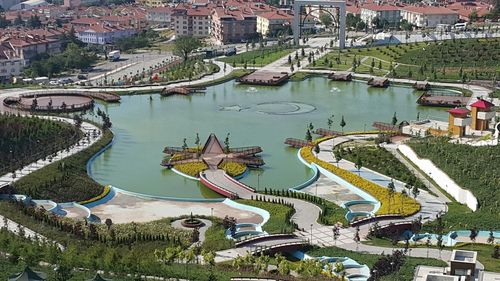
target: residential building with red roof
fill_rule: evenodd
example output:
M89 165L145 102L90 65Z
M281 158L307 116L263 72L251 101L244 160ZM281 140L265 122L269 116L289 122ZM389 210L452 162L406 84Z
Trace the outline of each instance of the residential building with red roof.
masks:
M468 1L466 2L456 2L446 6L447 8L452 10L458 13L460 20L466 21L470 21L470 16L475 12L478 18L483 18L487 14L491 12L493 8L493 5L485 3L478 1Z
M171 19L171 25L174 29L177 36L191 36L200 38L209 36L210 33L211 19L210 17L212 5L202 6L192 6L185 4L180 4L172 10Z
M365 4L361 5L360 16L362 21L364 21L367 25L372 26L372 22L376 17L382 22L386 22L390 25L395 25L399 24L401 16L400 13L400 7L384 4Z
M212 35L220 44L237 43L254 39L257 35L257 17L251 10L244 7L236 7L218 7L213 10L211 16L212 21L211 30Z
M99 23L99 24L86 27L81 27L75 28L77 38L84 43L94 45L102 45L111 44L115 42L116 40L130 37L137 33L136 29L130 26L114 26L109 24L103 23L105 24Z
M277 10L257 15L257 22L256 31L264 37L275 37L279 33L284 31L287 35L290 30L290 27L293 21L293 15L289 14L284 11Z
M459 19L458 13L452 10L445 7L433 6L406 6L401 9L401 17L406 20L411 24L420 28L424 27L428 27L433 28L440 24L446 24L451 25L456 23Z

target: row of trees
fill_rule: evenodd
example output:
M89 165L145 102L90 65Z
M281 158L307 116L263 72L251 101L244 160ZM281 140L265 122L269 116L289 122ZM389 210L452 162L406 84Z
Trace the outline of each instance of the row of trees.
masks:
M90 67L97 60L97 56L93 53L86 50L73 43L69 43L63 53L55 55L42 54L37 56L28 68L25 69L25 74L30 77L47 76L49 78L64 71L72 69L82 69Z

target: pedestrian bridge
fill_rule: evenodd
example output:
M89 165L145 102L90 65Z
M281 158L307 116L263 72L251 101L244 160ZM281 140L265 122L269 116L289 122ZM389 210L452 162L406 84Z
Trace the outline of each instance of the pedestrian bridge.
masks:
M210 169L200 173L200 180L202 184L214 191L218 193L231 199L242 198L246 199L250 199L255 191L252 187L238 181L228 175L221 169Z

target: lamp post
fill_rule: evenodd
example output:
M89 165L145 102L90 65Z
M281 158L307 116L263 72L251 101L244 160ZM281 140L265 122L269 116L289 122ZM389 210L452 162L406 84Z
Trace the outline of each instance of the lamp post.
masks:
M211 211L211 215L213 218L213 213L214 209L212 206Z
M310 242L312 246L313 232L313 224L310 224Z

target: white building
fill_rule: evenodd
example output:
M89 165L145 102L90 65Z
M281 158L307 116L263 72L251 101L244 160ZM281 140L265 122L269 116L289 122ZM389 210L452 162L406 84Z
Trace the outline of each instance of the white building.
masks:
M401 13L402 19L406 20L411 24L420 28L425 27L435 28L440 24L452 25L456 23L459 19L459 14L452 10L445 7L424 6L420 7L414 6L409 6L402 8Z
M112 44L118 39L130 37L136 33L135 29L131 27L120 27L99 25L95 25L87 28L84 28L77 32L77 38L84 43L89 44L95 44L99 45Z
M148 8L146 17L148 22L152 24L157 24L163 27L169 27L171 24L171 20L172 8L168 7L156 7L152 8Z
M275 11L264 13L257 15L257 28L256 26L257 33L261 34L264 38L269 36L273 37L280 31L286 30L289 25L290 27L293 20L293 16L283 11Z
M365 22L368 26L372 26L372 22L374 18L378 17L382 23L385 21L390 25L395 25L399 23L401 18L400 13L400 8L395 6L389 5L368 4L362 6L360 13L361 20Z
M23 69L25 64L23 59L19 57L15 54L15 51L8 46L0 45L0 81L9 81L13 77L21 75Z
M10 7L10 10L14 11L21 10L31 10L38 7L43 6L47 6L48 4L49 3L43 0L29 0L17 4Z

